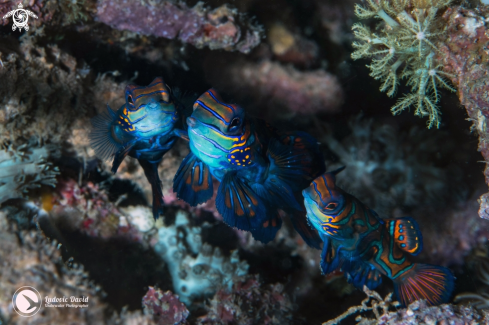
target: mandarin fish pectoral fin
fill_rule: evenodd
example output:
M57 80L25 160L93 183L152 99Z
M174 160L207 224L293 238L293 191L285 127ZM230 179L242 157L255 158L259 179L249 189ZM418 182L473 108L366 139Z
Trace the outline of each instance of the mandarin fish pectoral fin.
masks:
M182 162L177 172L174 177L173 184L173 191L177 194L177 198L184 200L186 202L191 206L196 206L209 200L213 194L213 185L212 178L209 167L199 159L191 152L190 152Z
M137 139L134 139L125 144L115 153L114 158L111 169L111 172L115 175L120 165L125 158L126 157L137 142Z
M115 138L112 132L112 124L116 118L115 113L108 104L105 111L91 119L92 128L89 137L91 147L94 149L95 153L100 159L105 160L109 159L122 147L123 143L119 139Z
M178 129L174 129L173 132L174 135L188 142L189 140L188 132L183 130Z

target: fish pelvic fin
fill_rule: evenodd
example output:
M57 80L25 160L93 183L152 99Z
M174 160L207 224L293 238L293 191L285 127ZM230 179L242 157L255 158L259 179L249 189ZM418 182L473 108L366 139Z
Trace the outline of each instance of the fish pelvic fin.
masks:
M92 118L91 121L92 127L89 135L90 145L94 150L96 155L102 160L110 160L116 152L123 146L123 142L116 138L115 134L113 133L112 124L116 117L115 112L107 105L106 111Z
M295 229L306 243L309 246L320 250L320 244L322 240L315 229L309 225L306 215L306 211L290 211L288 214L290 215L291 221Z
M389 219L385 220L390 234L394 239L394 241L399 248L404 251L414 256L418 255L422 251L423 245L423 241L422 234L417 223L413 218L409 217L404 217L397 219Z
M237 228L241 230L250 231L256 239L266 243L273 239L281 225L281 221L276 212L270 211L267 215L267 209L263 201L246 182L237 176L236 173L228 172L224 176L218 189L216 200L216 207L218 211L229 226ZM270 226L273 231L263 231Z
M150 184L151 184L153 197L153 203L152 210L154 219L157 220L162 213L163 215L164 209L164 202L163 198L162 185L158 172L158 162L150 162L146 160L138 159L139 163L143 169L146 177Z
M413 264L412 268L398 277L394 279L394 289L399 302L405 307L414 301L423 299L426 300L429 305L438 305L447 302L453 292L454 286L454 277L450 270L444 267L424 264Z
M173 180L173 190L176 194L178 198L183 200L192 206L196 206L209 200L213 194L213 187L212 178L209 167L199 159L191 151L182 162Z

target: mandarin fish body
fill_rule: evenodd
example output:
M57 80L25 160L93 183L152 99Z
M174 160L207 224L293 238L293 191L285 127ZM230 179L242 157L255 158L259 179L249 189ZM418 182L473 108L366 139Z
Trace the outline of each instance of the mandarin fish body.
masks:
M362 288L365 284L370 290L381 284L383 274L393 280L396 295L402 305L406 306L415 300L424 299L431 305L440 304L446 302L452 293L454 286L454 277L448 269L443 267L424 264L413 263L408 259L408 255L418 255L422 249L422 235L415 220L409 217L394 219L380 219L377 214L351 195L345 192L335 184L335 174L341 170L327 173L315 179L308 188L304 190L303 194L309 222L319 233L324 242L322 254L321 268L324 275L341 269L350 282L358 288Z
M90 136L91 147L95 150L96 155L103 160L112 159L112 172L115 173L122 162L127 155L137 159L144 170L146 176L152 187L153 195L153 215L156 220L162 212L163 204L163 197L160 179L158 173L158 165L166 152L170 150L178 137L186 138L186 132L176 128L179 118L179 106L161 77L157 77L146 87L131 85L126 86L124 94L126 103L115 112L108 106L106 112L92 119L92 130Z
M274 238L282 222L278 210L282 209L290 215L295 228L309 245L319 248L320 240L316 232L308 227L300 197L301 190L305 188L314 177L324 172L324 164L315 139L303 132L280 133L261 120L253 120L246 117L243 108L223 102L215 90L211 89L198 98L194 105L192 115L187 119L190 153L183 161L174 179L174 190L179 198L194 206L207 201L213 194L212 175L220 182L216 199L216 207L226 223L233 227L251 232L254 238L266 243Z

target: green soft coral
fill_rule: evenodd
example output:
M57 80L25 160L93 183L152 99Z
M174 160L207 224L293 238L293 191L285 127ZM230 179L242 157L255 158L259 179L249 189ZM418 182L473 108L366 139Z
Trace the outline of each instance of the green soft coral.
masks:
M435 44L439 37L444 34L445 27L437 23L437 13L439 9L446 7L450 4L450 0L367 0L367 8L357 4L354 11L358 17L364 19L373 17L382 19L384 23L379 29L378 33L373 32L363 24L354 24L353 29L355 37L359 40L352 43L355 50L352 54L352 59L371 58L371 64L366 66L371 70L370 76L382 82L380 89L390 97L394 96L401 79L407 79L407 85L411 87L411 93L404 96L392 107L391 112L395 115L412 106L416 108L415 115L423 117L428 116L428 128L434 126L439 127L440 121L440 112L437 105L439 98L437 87L441 87L455 91L443 78L451 75L442 71L442 66L436 62L435 55L438 50Z

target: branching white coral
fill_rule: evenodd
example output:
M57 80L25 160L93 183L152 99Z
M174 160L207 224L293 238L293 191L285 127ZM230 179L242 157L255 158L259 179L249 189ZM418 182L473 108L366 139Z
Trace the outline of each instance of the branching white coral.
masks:
M394 96L401 79L408 79L407 85L411 87L411 93L401 98L391 111L395 115L412 106L416 106L415 115L422 117L428 116L428 128L434 126L439 127L440 119L440 113L437 105L439 98L437 87L442 87L452 91L456 91L443 79L452 75L441 71L442 66L435 61L435 55L438 50L435 44L438 37L444 33L444 27L440 27L436 22L437 13L439 9L448 6L451 0L419 0L415 1L401 0L367 0L368 8L356 4L355 13L360 18L380 18L385 22L379 34L373 33L366 25L358 24L353 25L354 36L361 41L352 43L355 50L352 54L352 59L371 58L371 64L366 66L370 68L372 77L382 82L380 89L383 92L387 91L389 97Z

